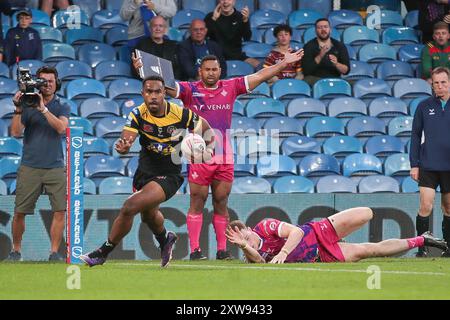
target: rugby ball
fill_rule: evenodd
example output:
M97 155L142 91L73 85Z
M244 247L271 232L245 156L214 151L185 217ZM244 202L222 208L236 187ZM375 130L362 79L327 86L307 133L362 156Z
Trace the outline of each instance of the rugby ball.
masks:
M206 148L206 144L204 140L200 135L192 133L188 133L184 138L181 143L181 149L183 157L190 163L196 162L201 163L203 154Z

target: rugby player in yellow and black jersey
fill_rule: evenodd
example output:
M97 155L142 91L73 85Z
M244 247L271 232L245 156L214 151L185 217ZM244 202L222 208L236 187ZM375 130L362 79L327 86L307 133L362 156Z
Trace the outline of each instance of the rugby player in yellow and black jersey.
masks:
M142 221L146 223L155 236L160 245L161 253L161 266L166 267L171 259L173 246L177 239L176 233L165 230L163 216L159 209L159 205L173 196L182 184L181 165L173 155L176 145L182 141L182 129L187 129L204 136L207 147L203 155L204 159L211 159L213 151L214 137L208 122L188 109L166 101L164 97L166 93L164 80L157 76L152 76L143 80L142 95L145 102L132 111L122 132L121 139L116 143L115 148L121 154L127 153L139 134L139 141L142 147L139 159L139 164L133 179L133 185L137 191L128 198L123 205L118 216L114 222L107 241L98 249L80 257L90 267L104 263L108 255L114 248L131 230L134 217L140 211Z

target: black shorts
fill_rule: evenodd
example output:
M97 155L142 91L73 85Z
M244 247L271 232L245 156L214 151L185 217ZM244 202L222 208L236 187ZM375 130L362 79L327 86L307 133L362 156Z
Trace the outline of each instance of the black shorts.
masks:
M435 189L440 185L440 193L450 193L450 171L430 171L424 170L419 168L419 187L426 187L430 188Z
M170 199L174 195L175 195L178 190L184 182L184 178L179 174L172 174L161 176L148 175L148 174L142 171L138 168L135 173L133 180L133 186L135 190L139 190L144 187L148 183L153 181L159 184L162 188L166 196L166 201Z

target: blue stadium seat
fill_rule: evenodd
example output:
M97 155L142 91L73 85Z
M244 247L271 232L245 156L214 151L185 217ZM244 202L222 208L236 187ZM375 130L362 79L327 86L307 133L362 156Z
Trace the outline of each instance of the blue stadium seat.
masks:
M127 120L125 118L112 116L110 117L106 117L101 119L96 122L95 127L95 132L97 137L101 137L106 138L115 138L113 139L119 138L122 132L124 126Z
M388 27L382 34L382 42L387 45L400 47L400 46L408 44L416 44L420 42L416 32L414 29L407 27Z
M243 102L242 102L238 99L236 99L233 105L233 109L232 114L234 116L245 116L245 111Z
M348 74L342 76L343 79L349 81L356 81L361 79L374 78L374 69L372 65L366 62L360 61L351 60L350 63L350 70Z
M178 42L184 41L183 32L176 28L170 27L168 29L167 35L169 39ZM124 32L126 35L126 29L128 28L125 28ZM188 34L187 31L184 35L186 36ZM113 37L111 40L115 40ZM109 43L107 38L107 43ZM108 34L107 32L106 37ZM127 43L122 43L125 44ZM121 30L120 32L122 32ZM124 38L123 40L125 40Z
M357 81L353 86L354 97L359 98L363 100L373 99L379 97L388 96L392 96L391 89L388 83L383 80L374 78L375 79L362 79Z
M413 99L419 97L425 96L429 96L432 94L431 87L428 82L422 79L416 78L410 78L408 79L403 79L399 80L394 84L393 89L394 96L399 98L406 99Z
M261 9L253 12L250 16L250 26L253 28L262 29L266 29L277 25L286 23L287 16L283 13L278 11Z
M235 3L235 8L240 11L246 6L249 8L250 13L255 11L256 7L255 6L255 1L253 0L236 0Z
M352 26L363 26L363 20L360 14L355 11L343 9L340 10L335 10L331 12L328 16L329 21L331 26L339 30L344 30Z
M82 127L85 135L91 135L91 137L94 133L92 124L88 119L80 117L70 117L69 120L69 126L71 126Z
M58 75L60 79L65 81L78 79L81 78L92 78L93 76L92 70L90 66L86 63L81 61L73 60L68 60L66 61L61 61L57 63L55 67L58 71Z
M250 43L264 43L264 34L268 31L266 30L270 30L270 28L268 29L264 29L250 28L252 33L250 40L241 42L244 45Z
M319 178L317 182L316 188L318 193L357 193L357 183L353 180L347 177L342 176L338 175L330 175Z
M296 3L296 7L301 10L303 9L307 9L314 10L320 13L325 17L329 15L329 14L333 9L333 2L330 0L317 0L313 1L305 0L294 0L294 3Z
M399 153L404 153L404 145L400 139L396 137L388 135L380 135L378 136L374 136L368 139L365 146L365 152L376 156L381 159L385 158L392 154Z
M94 182L90 179L85 177L83 180L83 185L84 191L83 189L84 194L89 194L94 195L97 193L96 190L96 186Z
M248 57L264 60L267 57L272 49L272 46L268 44L264 43L250 43L243 45L242 50Z
M374 193L385 192L400 193L400 188L398 182L394 179L390 177L381 175L373 175L371 176L365 177L360 180L358 187L359 193Z
M88 15L88 17L92 17L94 13L101 10L102 9L102 5L101 0L72 0L74 5L76 5L80 7L80 9Z
M110 155L110 148L108 143L105 139L97 137L83 137L83 145L84 157L88 157L94 155Z
M252 92L247 94L243 94L239 96L239 100L244 101L255 98L260 97L271 97L270 89L269 85L265 82L263 82L254 89L253 90Z
M117 54L118 60L123 61L129 64L131 64L132 63L131 58L131 53L130 49L127 45L123 45L117 48Z
M133 193L133 179L129 177L106 177L100 182L99 187L99 192L98 194L102 195L102 194L106 195L121 194L129 195L129 194Z
M388 45L379 43L370 43L362 46L359 52L359 60L364 62L373 63L378 63L383 62L389 60L396 60L397 54L396 49Z
M9 193L10 195L14 195L16 192L16 186L17 182L15 178L11 178L13 179L8 179L10 182L9 189Z
M111 61L103 61L97 64L95 68L95 78L98 80L105 81L114 80L122 78L130 78L132 77L130 65L122 61L113 60Z
M381 27L381 29L385 29L394 26L403 26L403 19L399 12L394 11L390 10L381 10L379 11L374 11L368 14L366 18L366 22L374 19L374 16L380 14L380 23L379 25L375 25L372 27Z
M87 63L93 68L95 68L97 64L103 61L115 60L116 53L113 47L107 44L103 43L96 43L94 44L85 44L80 47L78 53L78 59Z
M9 119L13 117L15 109L15 107L12 101L11 97L7 97L9 98L4 98L0 100L0 118L5 119ZM0 137L1 135L1 129L0 131ZM0 81L1 83L1 79ZM0 94L1 96L1 92Z
M61 31L59 29L48 26L42 25L34 28L38 31L41 40L43 44L52 43L59 43L63 42L63 35Z
M302 9L291 12L288 17L288 24L294 29L307 29L312 26L314 26L317 19L325 17L321 13L315 10L307 9Z
M243 157L236 156L234 160L234 176L237 177L252 176L256 176L256 168L255 164L249 163L250 162L247 158Z
M48 43L43 45L43 58L44 62L49 63L56 63L60 61L69 60L75 60L75 49L71 45L64 43Z
M378 65L377 70L377 77L389 82L392 86L394 83L394 81L405 78L414 78L414 71L410 64L406 62L396 60L394 61L385 61Z
M60 99L61 103L64 103L69 105L71 112L71 116L79 116L78 107L78 105L73 101L65 98L61 98L60 96Z
M206 14L215 10L215 2L208 0L181 0L181 7L184 9L192 9L200 11Z
M297 98L292 100L288 103L287 110L287 116L294 118L301 119L301 124L303 124L309 119L316 116L326 116L326 108L325 104L321 101L317 99L309 98Z
M388 120L393 118L397 116L408 115L408 108L406 103L399 98L389 97L379 97L371 101L368 108L370 116L380 118L385 118Z
M394 177L399 176L405 177L410 175L411 165L410 167L409 155L405 153L394 154L389 156L385 159L384 166L384 171L385 175Z
M367 115L367 107L365 103L361 100L357 98L349 97L341 97L333 99L329 102L328 107L328 114L330 117L334 117L342 119L346 123L349 119L354 117Z
M1 119L0 120L0 137L4 137L8 136L8 124L5 120Z
M275 27L269 27L271 28L264 29L263 38L263 42L267 44L274 45L276 45L278 40L277 39L273 34ZM262 30L255 29L255 30L260 31ZM293 39L292 35L291 38L292 39ZM253 30L252 31L253 33Z
M226 61L227 67L227 78L242 76L248 75L254 73L254 69L253 66L248 63L244 61L236 60L228 60Z
M388 127L388 131L389 135L400 137L410 137L411 135L412 128L413 118L412 116L400 116L394 118L389 122Z
M303 43L305 44L314 39L318 36L316 34L315 27L313 26L309 28L303 33ZM339 32L337 29L333 28L332 28L330 32L331 32L331 38L335 39L339 41L341 37Z
M178 10L174 17L172 17L172 27L179 29L189 29L191 21L195 19L198 19L203 20L207 14L201 11L189 9Z
M80 99L84 99L92 97L106 97L106 90L104 86L100 81L92 79L78 79L74 80L71 80L68 84L66 88L66 95L68 99L74 99L72 100Z
M86 118L91 119L95 119L102 118L110 116L120 116L121 114L119 105L114 101L106 98L100 97L95 97L93 98L89 98L85 100L80 104L79 111L80 116Z
M125 166L121 160L117 158L110 156L99 155L95 155L86 159L84 165L84 169L85 177L92 179L94 182L99 181L95 179L102 178L112 176L125 176Z
M112 150L112 154L114 157L125 158L131 158L137 156L139 156L139 154L141 150L141 146L139 142L137 141L134 142L131 146L128 153L126 154L122 154L118 153L115 149L115 144L118 142L119 138L115 140L114 140L111 146Z
M20 141L13 137L0 137L0 157L9 156L21 156L22 154L22 145Z
M123 0L107 0L109 1L105 1L106 9L111 10L120 10L123 3Z
M21 161L21 157L19 156L6 156L0 158L0 179L2 179L5 181L8 179L12 179L16 177L17 175L17 171L20 165Z
M33 8L31 8L31 12L33 16L32 19L32 27L44 25L45 26L50 26L50 18L46 12ZM12 20L14 25L17 20L17 13L20 11L16 11L12 16L11 20L11 22Z
M8 195L8 187L6 183L2 180L0 180L0 195Z
M260 126L257 120L252 118L244 117L235 117L232 119L231 128L231 136L234 137L239 137L252 136L256 135L260 128Z
M141 96L142 82L136 79L116 79L111 82L108 88L108 97L117 101L122 101L127 99L136 97Z
M418 18L419 14L419 10L412 10L407 13L404 19L404 24L405 26L410 28L417 29L419 28Z
M82 10L57 10L53 15L52 19L52 23L53 27L63 30L67 29L71 27L73 28L77 25L82 25L89 26L90 24L89 18L86 13Z
M238 150L238 156L247 157L248 159L253 160L261 157L267 155L275 154L279 154L279 144L277 139L273 139L269 136L248 136L239 142L237 150Z
M127 22L123 21L119 14L119 10L109 10L105 9L107 10L101 10L94 13L91 20L92 22L92 26L95 28L105 29L110 29L114 27L121 26L127 27Z
M272 87L272 95L274 99L291 99L299 97L311 97L311 89L308 84L304 81L296 79L282 79L275 82Z
M328 175L336 174L340 174L340 168L339 163L336 158L330 155L324 154L318 154L314 155L308 155L303 158L300 163L299 166L300 175L310 178L310 179Z
M239 177L235 179L232 186L231 193L245 194L250 193L271 193L271 185L268 181L263 178L258 177L254 177L248 176L250 177Z
M128 161L126 166L127 170L127 176L132 177L133 177L136 171L138 166L139 158L140 157L136 156L129 159L131 160Z
M249 101L245 107L247 117L258 118L270 118L274 116L285 116L285 106L281 101L270 98L256 98Z
M128 41L128 27L124 26L117 26L110 28L105 34L105 42L113 47L126 45ZM170 30L169 32L169 39L170 37Z
M351 85L346 81L342 79L333 79L322 79L316 82L313 87L313 94L315 99L332 99L337 97L346 96L352 96L352 92Z
M123 116L126 118L132 110L134 108L140 105L144 102L142 95L141 97L131 98L126 100L122 102L120 108L122 116Z
M0 77L5 78L10 78L10 72L9 68L5 63L1 62L0 63Z
M362 144L357 138L350 136L335 136L329 138L325 140L322 147L324 153L334 156L336 159L340 160L349 155L355 153L363 153L363 148Z
M296 161L288 156L282 155L271 155L269 156L264 156L259 158L256 167L257 176L264 178L270 182L279 177L290 175L297 175L297 165Z
M273 0L257 0L258 4L258 8L261 10L272 10L277 11L282 13L286 16L290 14L293 10L293 6L291 1L285 1L277 0L279 1Z
M386 126L383 120L374 117L364 116L356 117L350 120L347 124L347 134L351 136L360 137L371 137L377 135L382 135L386 134Z
M378 174L382 174L382 163L380 159L373 155L369 154L362 154L356 153L348 156L344 159L343 164L343 176L364 176Z
M84 44L89 43L99 43L103 42L103 33L99 29L92 27L87 26L83 26L78 29L68 29L65 33L65 42L75 47L76 48Z
M292 136L300 136L303 132L303 127L300 121L291 117L281 116L276 116L278 117L273 117L269 119L264 123L263 128L268 131L267 134L273 137L286 138Z
M419 189L418 182L417 182L410 177L406 177L402 182L401 187L403 193L414 193L419 192Z
M283 141L281 146L282 154L289 156L298 162L300 160L307 155L318 154L321 152L321 145L318 140L313 138L302 136L293 136L287 138Z
M304 177L300 176L283 176L285 177L280 177L275 180L273 184L273 192L276 193L314 193L314 182Z
M348 44L354 46L361 46L370 43L379 43L379 36L377 31L373 29L370 29L365 26L350 26L343 32L342 39L344 44Z
M350 60L356 61L357 59L357 52L351 45L347 44L345 44L345 46L347 50L349 57Z
M320 116L309 119L306 123L305 132L308 137L321 138L325 138L338 135L345 135L345 125L340 119L332 117L323 116Z
M424 46L423 44L407 44L399 48L398 53L398 57L400 61L402 61L410 63L416 63L416 64L421 62L421 53Z
M421 102L427 98L425 97L418 97L412 100L411 101L409 105L409 115L414 116L414 115L419 104Z
M0 99L7 98L12 98L18 90L17 81L15 81L11 79L4 78L0 78Z

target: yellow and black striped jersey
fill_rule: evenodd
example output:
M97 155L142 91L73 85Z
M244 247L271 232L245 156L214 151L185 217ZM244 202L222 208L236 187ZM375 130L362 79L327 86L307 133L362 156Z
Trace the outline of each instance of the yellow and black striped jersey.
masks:
M181 141L184 135L186 129L192 130L197 126L202 125L199 120L199 116L190 110L179 106L175 104L166 102L166 107L165 114L160 117L156 117L151 114L144 103L132 110L124 127L124 130L132 131L139 134L139 142L142 146L139 159L139 169L150 175L156 175L177 174L181 172L180 158L175 148Z

